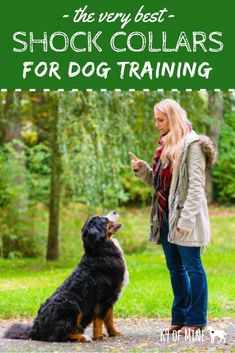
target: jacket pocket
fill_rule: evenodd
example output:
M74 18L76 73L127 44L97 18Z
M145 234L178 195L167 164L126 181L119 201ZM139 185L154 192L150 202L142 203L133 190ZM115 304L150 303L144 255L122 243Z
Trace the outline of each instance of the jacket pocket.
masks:
M177 210L181 210L180 211L184 208L184 204L180 202L177 204Z

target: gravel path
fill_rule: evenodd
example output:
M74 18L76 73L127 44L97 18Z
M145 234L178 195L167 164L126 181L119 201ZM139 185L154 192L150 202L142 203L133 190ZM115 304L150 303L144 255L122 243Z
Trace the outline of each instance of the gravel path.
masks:
M130 353L151 352L178 352L182 353L212 352L235 352L235 319L226 318L211 320L208 324L216 330L222 330L226 332L226 341L219 343L219 338L215 338L215 343L211 342L209 331L204 331L203 336L200 336L197 341L186 339L182 336L179 337L179 340L171 335L165 335L165 342L163 342L162 335L162 329L169 327L169 320L155 319L137 318L129 319L116 319L116 325L123 335L116 338L106 338L102 341L93 341L89 343L51 343L35 341L11 340L2 338L4 332L13 322L8 320L0 320L0 352L3 353L64 353L77 352L86 353L91 352L114 353L125 352ZM86 334L91 334L91 327L87 327ZM28 322L28 321L19 320L14 322Z

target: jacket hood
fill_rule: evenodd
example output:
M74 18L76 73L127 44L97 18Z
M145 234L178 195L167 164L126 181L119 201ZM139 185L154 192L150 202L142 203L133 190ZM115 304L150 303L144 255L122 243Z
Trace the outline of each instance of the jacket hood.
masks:
M217 159L217 153L215 145L211 139L207 136L205 135L201 135L197 134L193 129L186 137L185 139L184 152L186 152L188 146L192 143L196 141L198 141L200 144L202 150L205 155L206 159L206 168L209 169L216 163Z

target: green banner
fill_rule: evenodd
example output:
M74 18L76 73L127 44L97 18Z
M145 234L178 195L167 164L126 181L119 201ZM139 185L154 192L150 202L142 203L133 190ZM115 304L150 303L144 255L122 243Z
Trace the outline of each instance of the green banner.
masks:
M233 1L216 2L209 0L198 0L194 2L183 0L149 1L89 1L41 1L37 3L27 0L13 3L3 1L1 8L1 26L0 49L1 56L0 77L0 89L19 89L26 90L33 89L68 90L77 89L81 90L90 89L96 90L105 89L138 90L177 89L182 90L217 89L226 90L235 88L234 61L235 46L233 25L235 5Z

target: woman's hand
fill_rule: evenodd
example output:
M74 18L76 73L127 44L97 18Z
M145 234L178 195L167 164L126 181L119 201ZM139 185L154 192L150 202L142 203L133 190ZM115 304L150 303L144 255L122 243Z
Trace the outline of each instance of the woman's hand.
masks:
M144 161L139 159L131 152L129 152L129 154L132 158L131 164L134 171L136 171L136 172L140 170L141 168L145 163Z
M187 233L188 231L189 230L178 228L177 226L177 231L178 229L179 233L183 234L182 235Z

